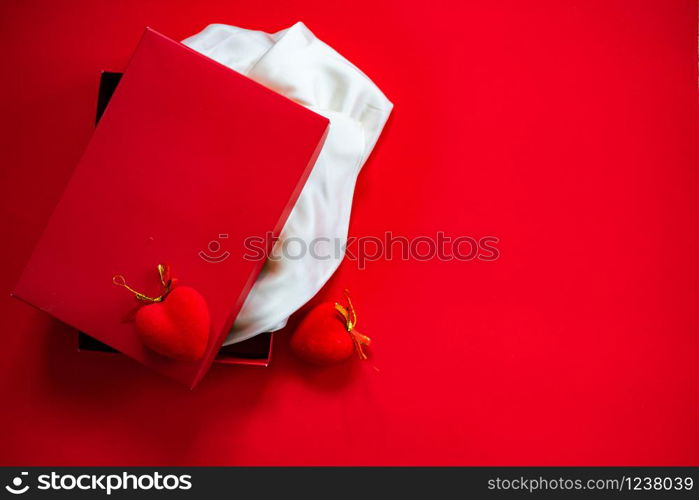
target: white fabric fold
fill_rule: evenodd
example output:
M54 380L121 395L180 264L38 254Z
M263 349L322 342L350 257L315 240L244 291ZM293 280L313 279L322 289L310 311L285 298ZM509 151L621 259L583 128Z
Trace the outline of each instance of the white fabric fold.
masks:
M287 29L271 34L219 24L210 25L201 32L183 41L185 45L243 74L277 92L330 119L328 136L317 161L292 211L272 252L274 257L267 262L247 298L225 343L230 344L248 339L260 333L284 328L289 317L315 295L337 269L344 255L355 183L360 170L374 146L388 118L393 106L375 84L355 66L318 38L301 22ZM313 241L314 252L308 251ZM299 256L305 244L306 252Z

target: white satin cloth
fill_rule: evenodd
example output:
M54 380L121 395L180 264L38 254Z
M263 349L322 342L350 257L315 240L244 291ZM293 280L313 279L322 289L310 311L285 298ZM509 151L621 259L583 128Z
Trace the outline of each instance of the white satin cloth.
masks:
M374 83L355 66L318 38L300 21L289 28L272 34L218 24L210 25L201 32L183 41L185 45L243 74L275 91L328 118L330 126L326 142L306 183L261 274L257 279L224 345L243 341L261 333L283 328L290 316L314 296L335 272L344 256L353 194L358 174L374 146L391 111L393 106Z

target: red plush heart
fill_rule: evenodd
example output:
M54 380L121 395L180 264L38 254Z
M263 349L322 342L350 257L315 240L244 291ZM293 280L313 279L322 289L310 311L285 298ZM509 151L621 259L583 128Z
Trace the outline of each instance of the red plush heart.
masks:
M291 347L295 354L307 362L322 365L332 364L346 360L355 353L355 345L351 333L347 331L346 324L339 315L334 303L326 302L320 304L309 312L294 333L291 339Z
M210 326L210 318L207 303L201 294L191 287L179 286L170 292L163 301L142 306L136 313L135 323L142 340L147 347L169 358L186 361L194 361L200 359L203 355L207 346Z

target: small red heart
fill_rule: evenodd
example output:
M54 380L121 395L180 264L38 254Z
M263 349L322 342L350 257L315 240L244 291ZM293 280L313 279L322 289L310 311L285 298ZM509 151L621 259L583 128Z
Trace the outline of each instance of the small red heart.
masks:
M202 357L207 347L210 327L210 318L207 303L203 296L193 288L185 286L179 286L170 292L163 301L142 306L136 313L135 324L142 340L147 347L167 357L184 361L195 361Z
M355 352L355 345L351 333L347 331L346 324L339 315L334 303L326 302L318 305L309 312L293 334L290 343L292 350L302 359L313 364L326 365L341 362L352 356Z

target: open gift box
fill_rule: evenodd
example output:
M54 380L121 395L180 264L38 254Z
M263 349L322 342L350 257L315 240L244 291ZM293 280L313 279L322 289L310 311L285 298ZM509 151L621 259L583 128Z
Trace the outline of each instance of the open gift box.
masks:
M111 99L103 96L104 112L89 144L48 223L14 291L14 295L110 347L191 388L199 382L215 360L250 364L241 344L221 348L266 258L247 258L245 243L251 237L263 242L266 257L283 226L323 146L329 120L173 40L147 29ZM222 260L203 259L200 254L209 241L225 232L229 258ZM270 354L270 335L255 340L264 365ZM100 347L82 337L81 348ZM196 350L175 350L197 341ZM226 352L236 353L225 361Z
M214 361L217 365L218 364L257 366L268 366L271 359L273 343L273 334L269 332L263 333L245 341L221 347ZM81 332L78 335L78 349L82 351L99 352L115 354L119 352L118 351L103 343Z
M268 366L272 356L273 333L263 333L245 341L226 346L222 346L213 362L223 364L259 366ZM120 81L123 74L119 72L103 71L100 76L95 123L97 125ZM118 351L80 331L78 335L78 350L83 351L90 351L112 353L117 353Z

